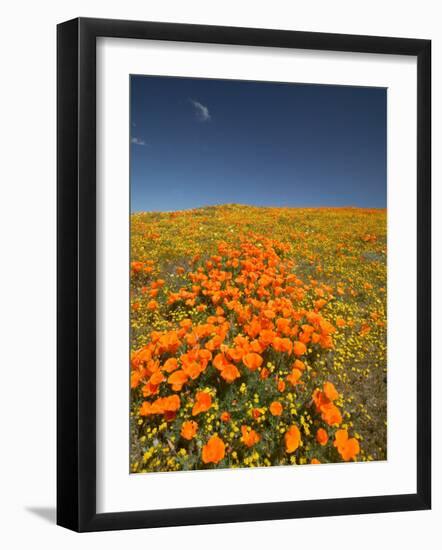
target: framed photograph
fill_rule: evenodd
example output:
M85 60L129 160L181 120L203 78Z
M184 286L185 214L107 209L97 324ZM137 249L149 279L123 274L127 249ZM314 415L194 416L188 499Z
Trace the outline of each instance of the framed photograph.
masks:
M431 501L430 346L430 88L431 44L428 40L81 18L58 25L58 422L57 523L76 532L430 509Z

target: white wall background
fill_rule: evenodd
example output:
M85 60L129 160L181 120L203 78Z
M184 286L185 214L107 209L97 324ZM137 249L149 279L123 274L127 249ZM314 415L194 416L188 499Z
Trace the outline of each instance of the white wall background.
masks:
M1 264L0 271L0 366L2 377L0 388L0 525L0 542L5 548L13 549L36 545L48 548L95 548L97 544L110 549L122 547L203 548L217 549L229 545L267 549L273 546L355 545L359 549L387 548L391 545L408 549L439 541L442 516L441 471L442 448L441 441L442 400L439 395L442 379L440 370L441 298L440 284L434 284L433 357L433 484L434 490L433 511L393 514L298 520L77 535L55 526L55 97L55 24L74 17L83 16L291 29L298 30L429 38L433 40L433 248L434 282L441 279L441 247L436 235L442 234L441 209L442 143L441 105L442 89L442 13L439 0L385 1L316 0L309 2L274 0L270 2L224 0L220 2L167 0L155 3L130 0L83 0L56 2L28 0L5 4L2 8L0 114L1 163L0 212Z

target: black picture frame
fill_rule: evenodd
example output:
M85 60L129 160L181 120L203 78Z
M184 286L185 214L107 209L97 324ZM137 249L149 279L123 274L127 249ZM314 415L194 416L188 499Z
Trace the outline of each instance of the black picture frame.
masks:
M430 305L431 251L431 40L363 36L150 22L79 18L58 25L57 128L58 231L57 252L57 324L57 524L79 532L265 520L429 509L431 505L431 386L430 357L431 315ZM368 497L233 505L176 509L171 501L169 509L110 513L96 513L96 324L96 128L96 37L109 37L221 44L293 48L415 56L417 60L417 393L417 493Z

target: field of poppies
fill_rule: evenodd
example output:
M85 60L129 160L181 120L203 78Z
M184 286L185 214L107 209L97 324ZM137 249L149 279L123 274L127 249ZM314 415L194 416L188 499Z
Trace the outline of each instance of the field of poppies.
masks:
M386 268L386 211L348 208L300 209L224 205L170 213L150 212L131 214L131 354L130 363L131 409L130 471L134 473L219 468L253 467L381 460L387 459Z

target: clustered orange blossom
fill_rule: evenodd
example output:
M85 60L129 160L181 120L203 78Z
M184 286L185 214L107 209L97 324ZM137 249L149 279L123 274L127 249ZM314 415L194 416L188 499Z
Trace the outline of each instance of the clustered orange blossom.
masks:
M175 270L180 285L168 289L164 279L153 277L154 263L135 261L131 263L132 279L143 278L141 293L147 297L145 307L153 313L160 308L164 316L172 316L174 311L188 311L192 314L182 318L167 330L152 330L146 337L146 343L131 353L131 388L136 417L145 434L139 440L146 443L142 471L271 465L356 460L360 451L358 441L342 428L343 416L341 397L327 371L316 368L317 359L334 350L335 325L321 312L333 296L331 287L310 280L308 284L296 275L296 263L290 258L290 246L285 242L250 232L240 236L236 246L224 241L219 242L216 253L206 258L195 255L187 268L180 266ZM312 292L311 307L306 307L307 294ZM133 302L132 308L138 312L141 302ZM158 455L167 455L165 462Z

